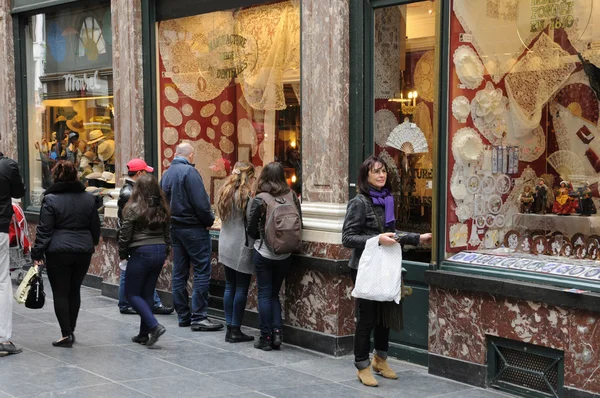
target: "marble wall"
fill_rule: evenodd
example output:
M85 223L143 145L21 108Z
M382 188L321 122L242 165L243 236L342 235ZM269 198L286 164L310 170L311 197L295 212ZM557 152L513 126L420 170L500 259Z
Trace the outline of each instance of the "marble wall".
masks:
M429 307L429 351L432 353L479 364L485 364L487 352L487 336L494 336L564 351L564 385L600 394L600 373L597 366L600 361L600 314L563 307L559 307L531 301L524 301L486 294L479 294L460 291L431 288Z
M12 17L10 13L10 0L0 0L0 102L2 106L0 113L0 152L3 152L5 156L18 160L17 145L16 99L15 77L14 51L13 28Z

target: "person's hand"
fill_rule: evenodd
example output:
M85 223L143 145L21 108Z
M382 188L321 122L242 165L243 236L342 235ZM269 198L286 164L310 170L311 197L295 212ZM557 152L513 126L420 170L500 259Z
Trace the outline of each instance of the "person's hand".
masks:
M420 244L426 244L431 242L432 238L432 234L431 233L427 233L425 234L421 234L420 237Z
M43 260L34 260L34 266L38 266L43 265Z
M389 232L387 233L383 233L379 235L379 244L385 246L390 246L395 244L398 243L394 238L395 234L393 232Z

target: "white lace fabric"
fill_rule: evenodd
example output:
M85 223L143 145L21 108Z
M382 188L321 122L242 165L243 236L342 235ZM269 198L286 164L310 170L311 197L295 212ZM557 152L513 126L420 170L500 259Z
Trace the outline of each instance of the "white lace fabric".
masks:
M394 98L396 93L401 91L400 80L400 72L399 68L401 60L400 41L401 13L399 7L383 7L375 10L374 15L374 27L375 31L374 40L374 93L376 99L387 99Z

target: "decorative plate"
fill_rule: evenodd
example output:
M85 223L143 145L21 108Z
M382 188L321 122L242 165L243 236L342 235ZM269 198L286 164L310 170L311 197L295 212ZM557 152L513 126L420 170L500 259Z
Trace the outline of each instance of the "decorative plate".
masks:
M470 46L462 45L456 49L453 55L453 61L455 65L455 69L460 81L469 89L475 89L479 87L483 81L484 73L484 66L476 53Z
M495 215L499 213L502 209L502 204L503 206L502 200L500 196L496 194L493 194L488 201L488 208L489 212Z
M473 174L468 177L467 182L467 192L471 194L478 194L481 189L481 180L479 176L475 174Z
M465 127L458 130L454 135L452 143L453 155L455 156L455 160L462 160L466 162L472 162L478 160L482 154L484 149L484 145L478 132L474 129L470 127Z
M573 235L571 241L574 248L576 248L580 246L585 246L586 240L585 241L585 236L581 233L577 233Z
M479 216L475 219L475 223L476 227L480 229L485 227L486 223L485 217L481 216Z
M560 255L560 254L562 247L562 241L556 240L558 239L554 236L548 240L549 252L551 255L556 256Z
M574 250L572 244L569 242L564 242L561 249L560 254L560 255L565 257L569 257L573 254Z
M586 258L588 253L585 245L579 245L581 246L576 246L575 253L576 257L579 259L584 259Z
M491 228L494 226L495 222L495 216L493 215L487 215L485 218L485 225L490 228Z
M506 219L504 215L502 214L497 214L495 218L495 223L496 227L501 228L503 228L505 224Z
M518 243L517 247L517 251L525 253L531 253L533 246L533 240L530 235L525 234L520 237Z
M593 245L589 248L588 253L588 258L592 260L598 260L598 257L600 249L596 246Z
M547 239L543 236L538 236L533 239L532 250L532 254L542 255L547 253L548 251L548 243Z
M510 230L505 234L504 239L504 246L511 249L515 250L517 248L519 241L520 235L518 231L514 230Z
M456 120L462 123L466 122L470 113L470 104L468 98L464 96L460 96L455 98L452 102L452 113Z
M495 178L491 175L487 175L483 176L481 180L481 189L483 193L489 194L493 193L496 188L496 182Z
M586 245L588 248L588 252L589 250L591 244L594 244L600 248L600 236L593 234L586 239Z
M510 191L511 187L511 179L508 175L504 174L502 174L497 177L496 184L496 188L498 192L502 195L506 194Z

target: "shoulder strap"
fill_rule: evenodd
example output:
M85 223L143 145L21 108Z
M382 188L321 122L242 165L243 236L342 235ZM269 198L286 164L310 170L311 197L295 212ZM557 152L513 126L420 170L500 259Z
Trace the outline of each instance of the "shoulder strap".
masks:
M362 198L363 201L366 202L373 212L378 224L381 233L384 233L385 231L383 227L383 225L376 211L375 210L371 200L369 198L362 194L358 194L363 197Z

